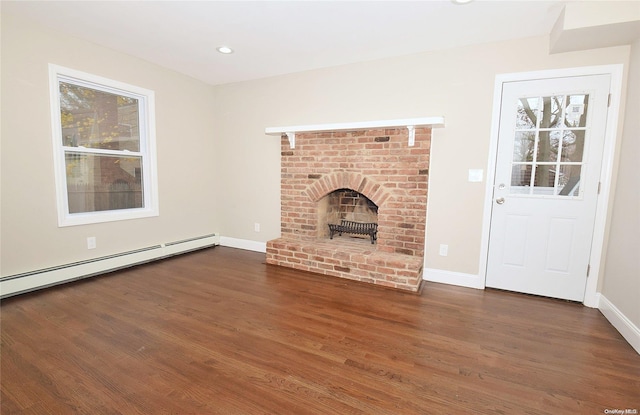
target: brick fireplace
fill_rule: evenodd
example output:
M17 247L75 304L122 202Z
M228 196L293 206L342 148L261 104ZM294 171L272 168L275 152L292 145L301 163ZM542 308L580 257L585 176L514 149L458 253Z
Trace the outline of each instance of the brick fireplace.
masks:
M295 132L295 142L283 134L281 138L281 237L267 243L266 262L270 264L371 283L418 293L421 287L424 251L431 125L414 127L393 127L345 130ZM328 223L338 223L341 219L378 223L377 239L373 245L368 236L345 234L329 239Z

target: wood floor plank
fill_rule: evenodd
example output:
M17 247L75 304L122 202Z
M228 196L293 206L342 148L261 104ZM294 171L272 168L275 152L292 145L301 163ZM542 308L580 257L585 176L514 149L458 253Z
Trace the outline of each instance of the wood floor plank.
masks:
M605 409L640 409L640 357L598 311L574 303L494 290L477 290L427 283L421 296L264 264L264 254L218 247L3 300L0 314L1 414L395 414L469 413L486 414L603 414Z

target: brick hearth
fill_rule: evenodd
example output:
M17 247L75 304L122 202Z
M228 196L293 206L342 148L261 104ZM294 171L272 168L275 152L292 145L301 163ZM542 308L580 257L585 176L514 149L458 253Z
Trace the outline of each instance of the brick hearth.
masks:
M408 132L406 128L395 128L348 131L318 132L296 134L296 147L291 149L286 138L282 138L281 163L281 238L267 242L267 263L411 291L418 291L422 280L423 257L425 238L427 190L431 131L429 127L415 128L415 146L408 146ZM373 246L368 239L354 239L347 234L328 239L326 225L319 217L319 203L327 194L340 189L350 189L364 195L378 207L378 241Z

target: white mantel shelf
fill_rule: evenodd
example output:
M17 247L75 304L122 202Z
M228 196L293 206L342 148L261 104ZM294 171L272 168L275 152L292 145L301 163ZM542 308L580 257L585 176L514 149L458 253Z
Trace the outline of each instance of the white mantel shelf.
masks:
M287 136L289 140L291 148L295 148L295 134L299 132L315 132L330 131L353 130L362 130L380 128L387 128L406 127L409 131L409 146L413 146L415 137L415 127L419 126L444 127L444 117L439 116L437 117L429 117L387 120L357 122L324 124L275 127L269 127L264 130L267 135Z

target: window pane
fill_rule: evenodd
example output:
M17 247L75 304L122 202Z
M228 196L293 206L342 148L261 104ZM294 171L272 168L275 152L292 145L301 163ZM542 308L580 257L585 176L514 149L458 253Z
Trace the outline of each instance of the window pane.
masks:
M560 165L560 176L558 182L558 195L565 196L578 196L580 187L581 167L580 165Z
M519 165L513 165L512 167L511 184L511 188L522 186L530 186L532 164L521 164ZM519 190L518 193L522 193Z
M582 162L585 140L584 138L585 134L585 130L568 130L563 132L562 149L562 157L561 161L568 162Z
M586 111L588 104L589 95L580 94L582 95L571 95L567 96L566 111L566 122L567 126L572 127L586 127Z
M517 113L516 128L519 129L536 128L536 123L539 106L539 98L523 98L519 99L518 104Z
M543 106L541 116L540 124L540 128L557 128L561 125L562 121L562 104L565 96L551 96L549 97L543 97L542 100Z
M539 137L537 153L537 162L557 162L557 155L560 133L560 131L539 131Z
M77 213L124 209L139 208L143 207L143 201L141 181L142 169L142 159L138 157L120 157L68 152L65 157L69 213Z
M514 143L514 147L513 162L529 162L533 161L533 150L535 142L535 131L521 131L515 133Z
M554 186L555 178L556 170L555 172L556 166L554 165L549 165L537 164L535 170L534 187L532 193L536 195L554 195Z
M60 103L63 146L81 147L115 150L127 150L136 152L140 151L140 137L138 103L137 99L63 82L60 82Z

